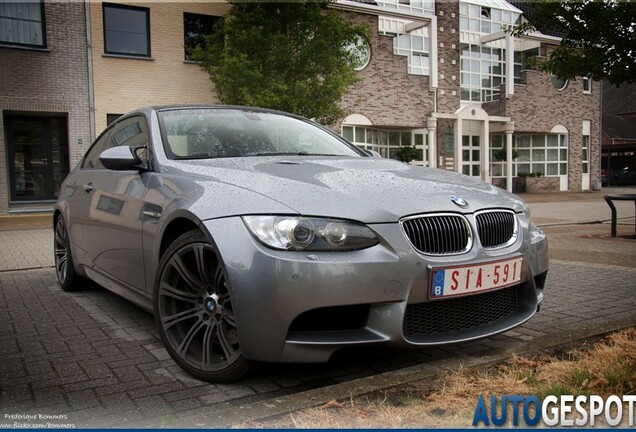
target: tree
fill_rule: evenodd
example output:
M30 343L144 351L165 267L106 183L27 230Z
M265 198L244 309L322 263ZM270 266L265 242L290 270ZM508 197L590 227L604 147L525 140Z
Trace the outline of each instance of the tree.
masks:
M209 74L221 103L272 108L294 113L328 124L333 124L345 114L339 104L347 88L358 79L352 65L356 59L356 51L353 47L369 35L368 25L355 23L350 16L328 7L332 1L316 1L307 0L281 3L231 1L232 5L225 18L208 38L205 48L200 45L193 51L193 58L201 62L201 67Z
M611 84L633 83L636 79L636 5L633 0L540 0L526 5L530 10L530 23L523 24L511 32L518 36L533 30L538 30L549 34L555 32L562 38L560 45L550 53L547 59L539 60L537 64L540 69L565 79L588 76L595 80L607 79Z

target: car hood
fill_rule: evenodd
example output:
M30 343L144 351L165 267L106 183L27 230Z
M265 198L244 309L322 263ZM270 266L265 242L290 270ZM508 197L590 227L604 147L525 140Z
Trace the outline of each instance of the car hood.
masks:
M524 203L513 195L474 178L443 170L411 166L397 161L385 159L293 156L289 157L255 157L186 161L175 161L163 169L176 174L193 177L199 182L220 182L238 187L269 198L282 204L294 212L310 216L336 217L371 223L394 222L405 216L422 213L443 211L469 213L486 208L506 208L521 211ZM468 208L461 208L452 202L450 197L459 197L468 202ZM253 214L270 213L270 208L252 208Z

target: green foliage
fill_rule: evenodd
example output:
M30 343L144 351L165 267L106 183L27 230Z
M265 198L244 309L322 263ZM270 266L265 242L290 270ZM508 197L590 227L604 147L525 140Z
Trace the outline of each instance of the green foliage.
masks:
M339 105L342 97L349 86L358 80L352 65L357 58L349 47L359 41L360 36L368 39L370 32L368 25L355 23L349 15L328 7L333 0L323 1L298 0L279 3L251 1L231 1L232 6L213 34L208 37L206 47L198 46L193 52L193 57L208 74L222 103L272 108L294 113L331 125L346 114Z
M582 386L585 382L590 380L592 377L591 373L589 371L578 368L577 368L572 371L572 378L576 386Z
M540 0L533 2L532 23L525 23L510 32L518 37L536 29L544 31L556 30L562 37L560 45L545 59L536 61L539 69L549 72L563 79L569 79L588 76L595 80L607 79L611 83L617 85L636 81L636 39L634 35L636 19L636 5L633 0L595 0L591 1L569 0Z
M493 151L493 156L496 161L506 161L507 155L507 150L506 148L503 148ZM516 159L519 155L519 152L515 149L513 149L512 154L512 159Z
M395 156L398 160L403 162L408 163L416 159L421 158L421 150L416 149L414 146L402 146L396 150Z

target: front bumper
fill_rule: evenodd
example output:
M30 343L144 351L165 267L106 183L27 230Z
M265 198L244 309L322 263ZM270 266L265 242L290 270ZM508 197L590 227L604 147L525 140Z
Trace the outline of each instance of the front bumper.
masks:
M410 244L397 223L368 225L380 237L380 244L360 251L323 253L294 251L278 251L267 248L253 238L241 219L236 217L204 221L205 228L221 254L232 290L234 310L238 324L241 351L246 358L261 361L288 362L326 362L333 352L342 347L378 343L422 346L455 343L484 337L510 329L526 321L535 314L541 301L548 264L547 240L540 234L530 235L528 222L523 214L518 214L520 234L515 243L503 249L487 251L477 241L467 253L454 256L427 256L417 253ZM451 299L428 301L430 267L470 264L523 255L521 283L512 287Z

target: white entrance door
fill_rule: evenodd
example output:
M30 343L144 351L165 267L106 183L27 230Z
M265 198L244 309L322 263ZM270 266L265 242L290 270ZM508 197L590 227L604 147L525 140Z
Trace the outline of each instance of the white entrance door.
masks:
M427 129L417 129L412 131L412 142L420 155L419 157L410 163L414 165L425 166L430 166L428 159Z

